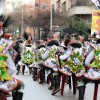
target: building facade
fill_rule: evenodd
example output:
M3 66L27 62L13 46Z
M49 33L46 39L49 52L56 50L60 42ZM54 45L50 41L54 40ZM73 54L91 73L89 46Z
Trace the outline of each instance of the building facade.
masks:
M26 10L27 7L27 9L32 8L34 5L35 1L33 0L4 0L3 13L5 14L9 14L13 12L18 12L19 10L19 13L22 9L25 10ZM28 10L28 11L29 11L30 10Z
M35 14L36 16L34 17L38 17L38 13L42 13L41 14L45 12L46 11L50 11L50 0L35 0ZM41 40L42 35L44 32L42 28L38 29L36 29L35 33L35 37L39 37Z
M3 13L3 0L0 0L0 15L4 14Z
M90 28L91 26L92 17L91 19L92 15L92 11L94 10L97 10L96 6L93 4L91 0L52 0L52 4L55 10L62 11L67 11L69 15L70 16L74 16L74 20L76 21L80 21L82 18L85 22L85 23L89 25Z
M39 12L50 11L50 0L35 0L35 8L37 9L35 9L37 13Z

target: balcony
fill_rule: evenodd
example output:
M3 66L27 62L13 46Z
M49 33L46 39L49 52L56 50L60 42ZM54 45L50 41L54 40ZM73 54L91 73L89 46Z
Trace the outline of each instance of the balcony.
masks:
M88 3L90 2L78 1L76 3L72 4L72 7L79 6L93 6L94 4L92 2ZM73 3L73 2L72 1L72 3Z
M80 2L76 2L76 3L72 5L69 11L70 12L70 16L72 16L76 14L92 14L93 9L94 10L97 10L96 6L91 3L89 4L90 3Z

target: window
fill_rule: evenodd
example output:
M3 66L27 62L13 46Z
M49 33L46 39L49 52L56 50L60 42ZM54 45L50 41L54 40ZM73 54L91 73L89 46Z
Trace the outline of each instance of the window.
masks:
M60 0L58 0L57 3L57 9L60 10Z
M66 8L66 0L63 4L62 2L62 8L65 12Z
M86 6L90 6L94 3L90 0L83 0L83 5Z
M53 3L52 7L54 10L55 7Z
M86 6L90 6L94 4L93 3L91 0L86 0Z
M80 21L81 15L79 14L77 15L75 15L75 17L76 21Z
M49 5L44 5L46 4L42 5L42 9L44 9Z
M72 7L77 6L89 6L93 5L93 2L90 0L73 0L72 3Z
M87 15L87 22L90 23L92 22L92 15Z

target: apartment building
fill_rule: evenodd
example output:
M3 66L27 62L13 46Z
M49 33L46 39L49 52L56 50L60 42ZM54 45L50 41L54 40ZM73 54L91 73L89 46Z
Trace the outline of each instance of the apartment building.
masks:
M35 3L38 4L40 3L45 4L50 4L50 0L35 0Z
M74 20L77 21L81 21L79 20L84 19L86 24L90 25L88 26L91 27L91 23L92 17L91 19L92 15L92 11L95 10L97 10L96 6L93 4L91 0L52 0L52 3L55 10L62 11L67 11L69 15L70 16L74 16Z
M41 14L43 13L41 12L50 11L50 0L35 0L35 14L37 18L38 13L42 13ZM43 31L41 27L38 31L38 29L34 32L36 33L35 36L36 37L42 38L41 37L43 33Z
M41 12L40 11L42 12L51 10L50 9L50 0L35 0L35 7L37 12Z
M4 0L4 5L3 6L4 8L3 13L5 14L9 14L13 12L21 11L22 9L25 10L33 7L35 2L34 0ZM29 11L29 10L28 9L28 11Z
M4 14L3 13L3 0L0 0L0 15Z
M64 10L68 11L71 6L71 0L52 0L52 2L54 9L60 11L64 11Z

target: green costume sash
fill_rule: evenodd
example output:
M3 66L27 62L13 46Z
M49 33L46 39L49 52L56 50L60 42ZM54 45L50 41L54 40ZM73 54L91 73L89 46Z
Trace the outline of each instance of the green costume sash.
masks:
M35 61L33 58L34 55L33 54L29 49L27 52L26 50L24 54L23 52L24 57L22 59L23 62L27 64L29 64Z
M10 76L7 71L7 66L6 62L8 57L4 55L1 54L3 50L6 45L6 43L4 43L0 48L0 79L3 81L7 80L11 80Z
M94 56L95 56L94 60L91 65L91 67L96 67L98 70L100 67L100 47L98 45L97 50L95 48L94 52Z
M46 49L42 48L40 49L39 49L37 54L38 58L37 62L39 62L43 60L42 57L43 52L44 53Z
M50 53L49 59L50 57L50 59L55 58L55 52L59 50L55 47L53 48L51 48Z
M85 70L84 65L83 67L82 61L85 59L82 59L82 56L79 52L75 53L75 51L73 55L70 55L70 60L65 63L70 67L71 67L71 71L74 73L75 73L79 70Z

